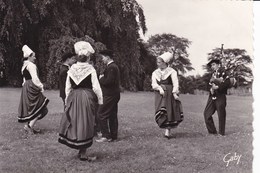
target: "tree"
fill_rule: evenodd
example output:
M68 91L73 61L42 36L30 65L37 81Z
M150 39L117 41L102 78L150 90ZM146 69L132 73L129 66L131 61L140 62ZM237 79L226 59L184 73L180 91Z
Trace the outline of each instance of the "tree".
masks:
M142 69L143 67L143 72L141 76L140 76L142 80L139 86L139 90L143 90L148 91L152 90L151 83L151 77L152 73L156 67L156 58L152 55L148 49L148 43L143 40L140 39L139 42L140 52L140 56L141 54L139 61L141 65Z
M253 77L252 71L250 67L248 67L252 64L252 60L251 57L247 54L246 50L242 49L235 48L231 49L223 49L223 51L222 52L220 48L215 48L212 52L208 54L208 59L209 61L213 59L220 59L222 63L222 64L226 69L228 73L230 73L231 76L235 77L237 81L237 85L241 86L242 85L246 85L252 81ZM204 68L209 72L210 68L205 65L204 64Z
M190 94L194 94L194 90L196 89L196 84L195 82L196 80L194 76L189 76L185 77L182 75L180 75L179 78L179 88L180 92L184 94L188 93Z
M194 86L195 84L195 89L206 91L209 91L210 87L209 89L209 81L211 77L211 73L206 73L202 75L203 76L198 75L195 77Z
M168 34L164 33L165 34L157 34L153 36L151 36L148 40L148 48L152 55L156 57L167 51L173 53L174 57L172 61L171 60L170 65L180 73L184 73L186 72L195 69L191 66L191 62L188 58L189 54L188 55L187 49L191 43L188 39L180 37L178 37L172 34Z
M107 49L111 49L114 53L116 63L118 63L121 76L121 85L128 90L137 90L137 86L141 79L139 75L143 73L143 69L139 61L140 55L140 49L138 41L139 35L138 30L142 29L144 33L146 31L145 20L142 9L135 0L43 0L28 0L24 1L8 0L0 0L0 50L3 55L9 83L12 85L21 86L22 79L20 73L22 55L21 48L24 43L33 49L36 53L41 80L49 84L49 88L56 87L57 78L49 78L57 66L55 60L60 58L62 52L61 50L65 51L65 47L57 48L59 53L55 53L53 42L58 41L66 42L65 39L72 45L72 40L78 40L75 38L84 38L86 36L94 40L95 43L103 43ZM139 20L135 20L138 16ZM54 64L52 66L46 64ZM48 81L50 79L55 81Z
M46 68L49 69L49 70L46 77L47 78L46 85L47 88L56 88L58 87L57 78L59 73L59 69L61 64L61 56L65 54L66 53L74 53L74 44L78 41L86 41L90 43L93 47L96 52L100 52L100 50L102 50L106 49L106 47L103 43L99 42L95 42L91 37L87 36L79 38L66 36L63 36L62 38L56 39L50 41L50 48L49 46L50 57L47 63L46 64ZM91 57L91 60L95 65L97 72L100 73L102 67L103 68L104 68L98 59L102 60L97 55L93 57Z

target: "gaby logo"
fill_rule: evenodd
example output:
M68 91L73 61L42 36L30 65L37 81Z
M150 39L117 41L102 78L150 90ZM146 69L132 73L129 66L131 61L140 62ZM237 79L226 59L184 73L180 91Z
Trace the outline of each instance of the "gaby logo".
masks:
M237 166L238 165L240 161L240 159L242 155L237 155L236 151L233 156L232 153L229 153L224 156L223 160L226 164L226 167L228 167L230 162L235 161L236 161Z

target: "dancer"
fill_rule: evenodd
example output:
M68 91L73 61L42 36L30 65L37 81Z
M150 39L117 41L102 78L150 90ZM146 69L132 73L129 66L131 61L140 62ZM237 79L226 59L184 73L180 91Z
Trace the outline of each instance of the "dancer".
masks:
M179 94L179 84L178 80L177 73L173 68L169 67L168 63L173 57L172 53L168 52L165 52L157 58L157 64L158 68L152 73L152 87L155 91L155 117L156 121L160 128L165 128L165 134L164 136L169 139L170 137L170 129L177 127L179 123L183 120L183 112L181 103L179 99L178 92Z
M78 156L80 160L92 161L96 160L96 156L90 156L86 155L86 149L92 146L94 134L94 130L95 118L98 104L103 104L103 100L102 93L98 80L97 76L96 71L93 66L88 63L91 55L95 52L90 43L83 41L79 41L74 44L75 51L77 55L76 58L77 62L71 66L72 67L68 70L68 74L66 82L66 87L65 112L62 117L59 130L59 142L68 146L75 149L79 150Z
M44 89L43 85L39 79L38 74L38 70L35 64L36 56L35 58L35 53L26 45L24 45L22 49L23 53L23 64L21 72L22 72L23 80L22 89L19 107L18 110L18 122L27 122L27 123L24 127L24 128L29 134L39 133L40 131L33 128L36 122L36 121L42 119L48 112L47 105L49 101L43 94Z

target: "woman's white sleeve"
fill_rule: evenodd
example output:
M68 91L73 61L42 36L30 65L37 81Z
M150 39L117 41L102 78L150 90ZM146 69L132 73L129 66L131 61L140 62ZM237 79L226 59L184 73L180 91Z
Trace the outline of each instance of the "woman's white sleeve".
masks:
M178 95L179 91L179 83L177 75L177 72L175 71L174 70L171 74L172 84L173 82L173 88L172 93L177 93Z
M95 70L92 74L91 72L92 77L91 75L92 87L94 92L97 96L98 100L98 104L103 104L103 96L99 81L98 80L97 75Z
M24 77L23 76L23 80L22 87L24 85L25 81L26 81Z
M66 100L71 90L72 89L69 75L67 75L65 87L66 99L64 100Z
M29 72L32 78L32 82L37 86L43 90L43 85L39 79L37 73L37 68L35 64L31 63L27 66L27 69Z
M159 90L163 88L158 84L154 73L152 75L152 84L151 84L153 89L156 90L160 91Z

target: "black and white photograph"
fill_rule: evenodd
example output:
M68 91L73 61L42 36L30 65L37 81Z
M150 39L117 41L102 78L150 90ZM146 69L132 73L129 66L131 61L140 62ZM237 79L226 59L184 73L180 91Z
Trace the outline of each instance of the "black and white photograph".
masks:
M260 171L259 158L260 135L257 89L257 74L259 50L259 35L260 3L249 0L116 0L0 0L0 172L7 173L164 173L248 173Z

